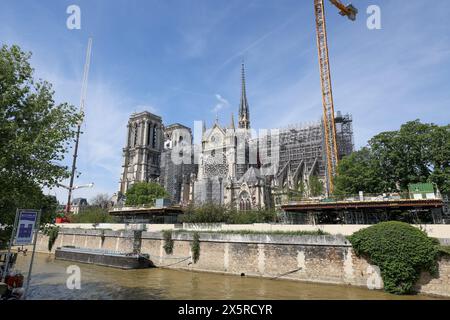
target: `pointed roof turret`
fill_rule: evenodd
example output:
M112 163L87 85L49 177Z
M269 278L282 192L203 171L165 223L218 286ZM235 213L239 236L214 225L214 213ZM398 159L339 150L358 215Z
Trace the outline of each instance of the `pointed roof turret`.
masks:
M233 113L231 113L231 118L230 129L231 129L235 130L234 117Z
M238 124L239 128L243 128L248 129L250 128L250 121L249 108L246 95L245 74L244 64L242 61L241 68L241 95L239 109L239 122Z

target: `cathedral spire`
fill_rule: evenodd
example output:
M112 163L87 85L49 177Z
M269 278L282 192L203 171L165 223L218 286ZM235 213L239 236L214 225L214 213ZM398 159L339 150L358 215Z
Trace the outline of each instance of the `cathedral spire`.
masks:
M231 113L231 120L230 129L231 129L235 130L234 117L233 113Z
M246 95L245 79L245 75L244 64L242 61L241 70L241 94L239 110L239 118L238 127L241 128L249 129L250 127L250 123L249 108Z

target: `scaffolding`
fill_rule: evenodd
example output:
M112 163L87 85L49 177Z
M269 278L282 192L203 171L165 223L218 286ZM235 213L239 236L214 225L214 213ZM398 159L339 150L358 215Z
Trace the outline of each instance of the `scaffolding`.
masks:
M189 198L189 191L192 175L196 173L199 167L194 162L193 154L189 152L190 156L190 161L187 163L181 159L175 163L173 157L176 151L180 157L191 148L192 140L191 129L178 123L175 123L164 128L164 149L161 154L160 171L159 182L170 195L171 200L173 204L179 204L187 202Z
M289 174L293 180L299 181L299 174L303 172L303 178L307 179L312 175L316 175L321 179L325 179L326 171L325 165L326 157L324 145L324 129L323 122L319 121L313 123L293 125L279 129L279 154L278 171L274 178L280 178ZM338 149L340 158L353 152L354 148L353 140L352 119L351 115L347 114L343 115L338 111L336 116ZM260 148L270 148L270 135L267 144L260 144ZM266 152L264 149L260 151Z
M338 156L340 160L345 156L351 154L354 150L353 132L352 121L352 117L348 114L342 115L339 110L335 118L336 131L336 135L338 151Z

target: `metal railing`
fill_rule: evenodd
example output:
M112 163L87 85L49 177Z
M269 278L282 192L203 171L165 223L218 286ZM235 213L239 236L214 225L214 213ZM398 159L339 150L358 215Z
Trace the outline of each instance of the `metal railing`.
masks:
M333 195L329 197L314 197L306 198L302 196L294 193L296 191L291 191L286 193L287 197L287 203L294 202L298 203L298 202L307 204L310 203L324 203L347 202L359 202L372 201L370 202L378 201L382 202L391 201L418 200L442 200L442 196L436 193L432 194L410 193L409 192L387 193L380 193L376 194L372 193L355 194L351 194Z

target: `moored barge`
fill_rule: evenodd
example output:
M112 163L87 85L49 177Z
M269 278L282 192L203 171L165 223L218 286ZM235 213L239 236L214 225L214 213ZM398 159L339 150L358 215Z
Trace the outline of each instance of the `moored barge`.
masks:
M72 261L103 266L125 269L139 269L153 267L153 264L147 254L131 253L127 253L105 250L99 249L79 248L72 246L65 246L59 247L55 250L55 259L60 260Z

